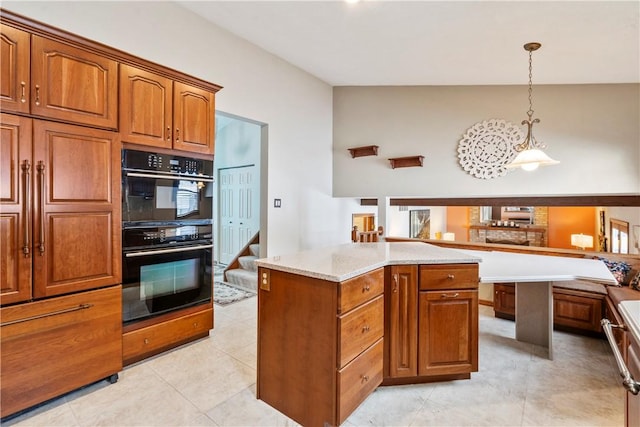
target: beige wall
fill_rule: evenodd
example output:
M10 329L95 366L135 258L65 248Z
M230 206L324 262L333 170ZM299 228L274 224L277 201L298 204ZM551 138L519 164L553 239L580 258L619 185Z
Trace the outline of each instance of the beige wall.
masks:
M457 154L458 141L474 123L493 118L506 120L518 125L525 118L528 107L527 86L335 87L334 92L333 190L335 196L378 197L382 196L453 197L529 195L640 194L640 84L600 85L560 85L538 86L534 84L534 116L542 121L533 128L537 139L548 146L547 151L550 156L561 161L560 165L540 169L531 173L518 170L498 178L485 180L472 177L459 166ZM424 167L391 169L387 158L413 155L425 155ZM351 158L346 148L364 145L379 145L378 156Z

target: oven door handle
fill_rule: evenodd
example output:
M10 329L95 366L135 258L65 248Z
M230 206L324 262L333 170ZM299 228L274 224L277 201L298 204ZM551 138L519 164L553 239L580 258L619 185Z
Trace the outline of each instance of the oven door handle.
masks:
M191 175L182 175L178 176L168 175L153 174L134 172L127 172L126 175L132 177L152 178L157 179L182 180L206 182L214 182L214 178L208 178L203 176Z
M183 247L167 249L163 249L144 251L133 252L125 253L125 257L137 257L151 255L162 254L183 252L199 250L206 249L213 249L213 244L209 245L202 245Z

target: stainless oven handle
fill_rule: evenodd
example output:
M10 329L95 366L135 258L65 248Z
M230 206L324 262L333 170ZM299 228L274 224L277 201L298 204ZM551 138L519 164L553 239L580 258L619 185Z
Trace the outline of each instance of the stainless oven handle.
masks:
M181 176L164 175L133 172L127 172L127 176L135 177L152 178L158 179L181 180L195 181L208 182L214 182L214 179L210 178L202 177L196 175L192 176L183 175Z
M194 246L182 247L167 249L163 249L144 251L126 253L124 257L137 257L151 255L172 253L183 252L205 249L212 249L214 245L202 245Z
M612 328L619 328L623 329L626 327L612 324L607 318L601 320L601 324L605 333L607 339L614 354L614 357L618 366L620 375L623 379L622 383L625 389L637 396L640 391L640 382L635 381L629 371L619 350L612 332Z

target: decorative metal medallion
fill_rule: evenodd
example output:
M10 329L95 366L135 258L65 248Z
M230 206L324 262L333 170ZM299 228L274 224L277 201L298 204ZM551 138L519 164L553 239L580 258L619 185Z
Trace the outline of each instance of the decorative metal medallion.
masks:
M479 122L470 127L459 142L458 153L459 162L463 169L473 176L482 179L490 179L505 175L510 170L505 167L518 155L514 147L522 141L523 135L519 127L502 119L490 119L485 121Z

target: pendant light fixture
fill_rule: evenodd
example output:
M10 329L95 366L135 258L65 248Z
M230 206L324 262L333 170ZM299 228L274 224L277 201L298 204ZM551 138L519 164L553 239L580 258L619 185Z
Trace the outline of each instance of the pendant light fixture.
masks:
M515 146L515 150L519 153L512 162L506 165L506 168L515 168L520 167L524 170L531 171L536 169L540 166L558 164L559 162L550 158L541 150L547 146L537 142L533 134L533 124L541 121L537 118L533 119L532 96L532 52L538 50L542 44L535 42L524 44L524 49L529 52L529 86L528 90L529 108L527 112L528 119L522 121L522 125L527 125L527 134L523 142Z

